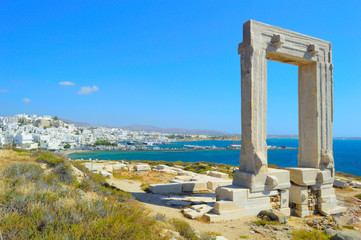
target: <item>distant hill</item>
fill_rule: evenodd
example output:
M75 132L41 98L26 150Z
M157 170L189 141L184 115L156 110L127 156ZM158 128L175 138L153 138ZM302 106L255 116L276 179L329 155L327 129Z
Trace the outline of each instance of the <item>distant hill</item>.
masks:
M162 128L154 126L146 125L134 124L132 125L123 127L119 127L119 128L132 131L136 131L157 132L169 134L191 135L198 135L219 136L227 136L232 135L226 132L212 130L196 129L171 128ZM61 120L68 123L73 124L77 127L91 128L96 127L111 127L109 126L102 126L89 123L80 122L64 119L58 118Z
M230 135L232 135L226 132L212 130L196 129L173 128L162 128L154 126L146 125L134 124L132 125L120 128L132 131L138 131L157 132L169 134L181 134L187 135L185 134L196 135L220 136Z
M98 127L98 125L96 125L89 123L79 122L66 119L59 118L59 120L60 120L67 123L75 125L77 127L89 128Z

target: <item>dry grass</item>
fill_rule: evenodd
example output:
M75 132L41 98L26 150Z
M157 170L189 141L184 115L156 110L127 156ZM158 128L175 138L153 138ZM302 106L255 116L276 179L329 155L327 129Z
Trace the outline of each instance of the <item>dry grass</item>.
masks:
M0 228L4 239L165 239L159 235L161 228L159 223L148 216L147 211L131 202L126 202L133 197L127 193L109 186L101 175L87 172L87 178L83 183L78 183L70 170L70 164L66 161L53 161L57 156L49 156L49 152L21 152L8 150L1 152L0 191ZM44 171L35 160L40 160L50 166L51 172Z
M114 178L119 179L125 179L137 181L141 182L145 184L169 183L172 178L173 180L174 176L174 175L169 173L165 173L154 171L140 172L132 171L116 170L118 171L113 171L113 174Z
M31 152L20 151L8 150L0 150L0 169L3 169L13 164L18 163L35 163L36 157L31 154Z

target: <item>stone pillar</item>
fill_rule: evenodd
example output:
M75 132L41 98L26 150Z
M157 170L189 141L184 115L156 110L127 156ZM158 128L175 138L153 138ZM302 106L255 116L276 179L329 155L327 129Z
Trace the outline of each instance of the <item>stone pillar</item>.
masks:
M332 132L333 110L333 101L332 64L326 63L316 62L299 66L299 80L298 84L299 94L299 144L298 167L304 167L317 168L323 170L327 169L331 171L333 177L334 167L334 163L332 147Z
M267 146L266 142L267 134L267 65L266 52L264 49L256 48L253 43L251 32L250 22L247 22L244 26L244 41L239 47L239 52L241 55L241 94L242 128L242 143L240 157L240 171L248 172L254 174L263 173L267 172Z

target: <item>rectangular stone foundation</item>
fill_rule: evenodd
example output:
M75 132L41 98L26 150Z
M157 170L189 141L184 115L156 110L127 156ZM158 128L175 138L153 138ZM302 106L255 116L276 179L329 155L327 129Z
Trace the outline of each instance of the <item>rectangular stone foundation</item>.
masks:
M324 215L329 215L344 212L346 208L337 206L337 201L335 193L332 184L333 179L329 170L320 171L320 169L312 168L305 168L295 167L293 168L287 168L290 172L291 179L292 183L290 190L290 203L295 207L292 209L297 216L302 217L308 216L314 214L312 213L318 212ZM317 195L317 199L311 199L317 201L314 209L310 209L314 207L310 205L310 193Z
M280 206L279 210L287 216L291 215L290 214L290 210L288 206L288 191L286 190L281 191L277 190L265 191L254 193L251 192L249 188L244 188L234 185L230 185L217 188L216 191L217 197L217 201L214 206L214 213L210 213L205 215L211 222L234 219L241 218L247 216L256 216L260 211L264 210L268 210L272 209L271 201L270 197L275 196L280 196Z

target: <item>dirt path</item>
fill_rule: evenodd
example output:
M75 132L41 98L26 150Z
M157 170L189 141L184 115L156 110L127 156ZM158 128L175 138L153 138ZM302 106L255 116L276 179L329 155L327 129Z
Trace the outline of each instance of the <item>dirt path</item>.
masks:
M128 180L108 179L108 183L113 185L119 188L132 194L145 207L150 210L152 214L165 214L167 218L178 218L183 220L189 223L196 231L205 232L214 232L219 233L223 236L230 240L237 239L245 239L240 236L248 236L247 240L248 239L277 239L277 237L263 234L251 233L252 229L248 223L258 218L244 218L244 219L228 221L216 223L205 223L194 220L188 219L184 217L179 208L176 208L165 205L164 202L159 199L161 195L157 194L150 194L143 191L140 187L141 183ZM295 225L300 225L297 221L293 220Z

